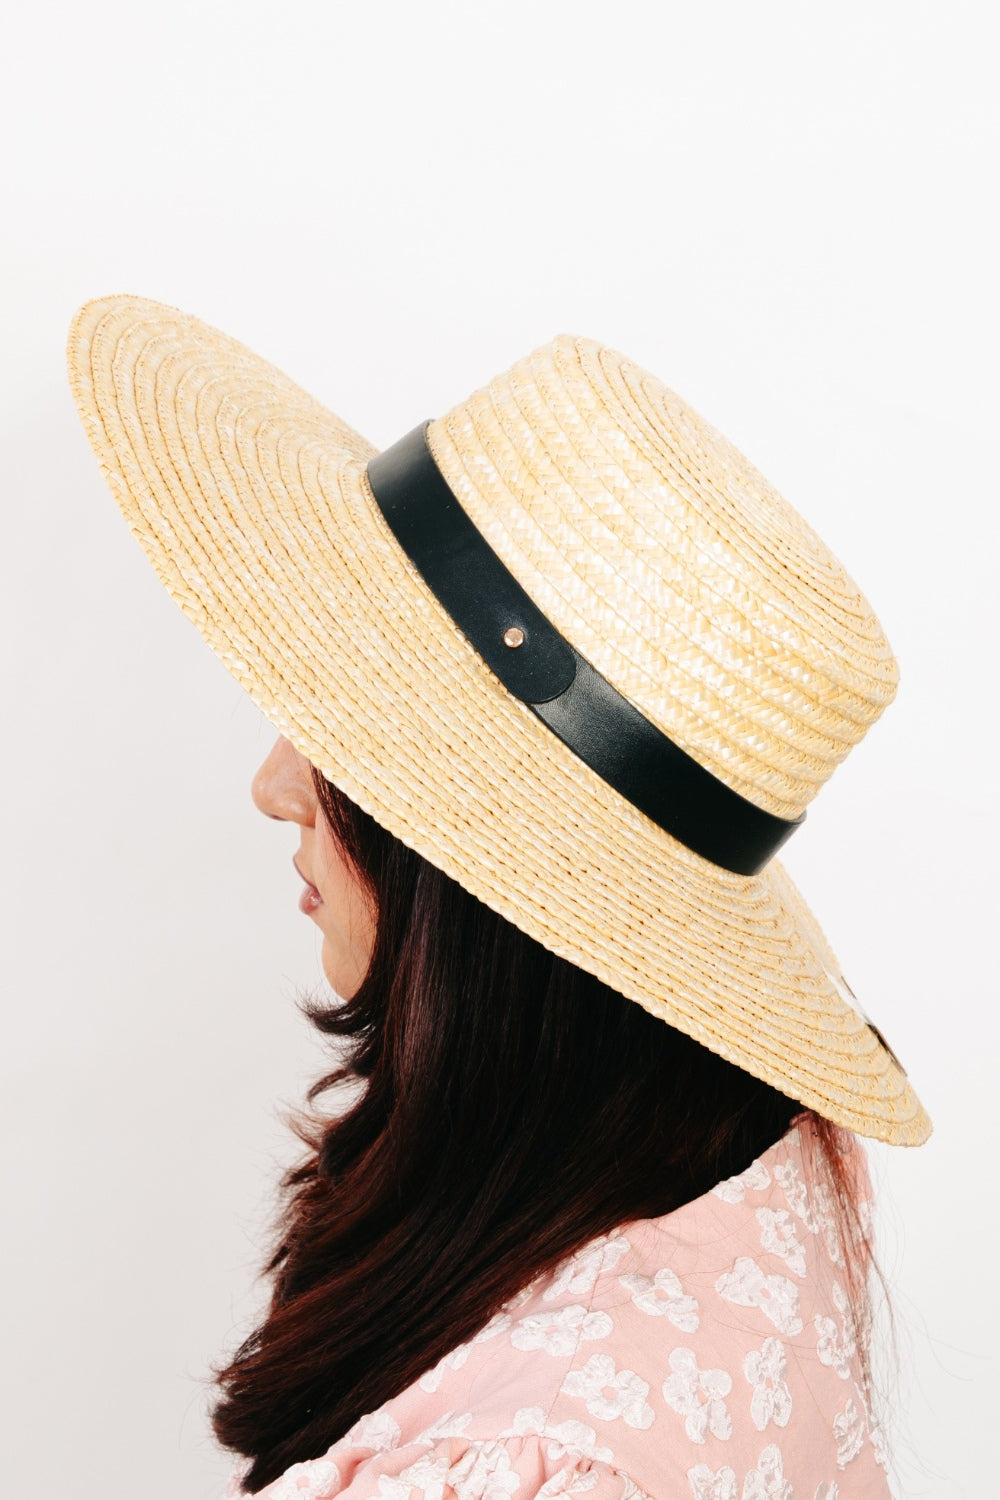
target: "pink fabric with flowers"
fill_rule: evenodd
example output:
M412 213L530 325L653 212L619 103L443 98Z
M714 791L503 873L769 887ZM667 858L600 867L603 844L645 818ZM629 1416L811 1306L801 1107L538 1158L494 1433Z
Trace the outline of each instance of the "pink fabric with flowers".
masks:
M848 1318L843 1259L835 1236L832 1203L812 1167L814 1147L807 1117L799 1116L785 1136L742 1173L664 1217L630 1222L596 1239L510 1301L472 1340L457 1347L409 1388L358 1422L324 1457L295 1465L260 1494L264 1500L517 1500L583 1494L597 1500L883 1500L890 1494L879 1433L870 1423ZM863 1146L852 1137L851 1158L867 1206L870 1194ZM226 1497L241 1495L237 1473Z

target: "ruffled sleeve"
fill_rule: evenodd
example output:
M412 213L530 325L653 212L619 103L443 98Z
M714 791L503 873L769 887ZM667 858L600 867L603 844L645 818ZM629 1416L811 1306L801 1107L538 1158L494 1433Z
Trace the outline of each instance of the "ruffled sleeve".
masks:
M534 1435L478 1439L430 1434L408 1444L379 1451L339 1443L326 1457L296 1464L258 1495L258 1500L534 1500L539 1497L586 1494L593 1500L649 1500L630 1478L604 1459L590 1456L556 1439ZM241 1494L236 1475L226 1495L234 1500Z

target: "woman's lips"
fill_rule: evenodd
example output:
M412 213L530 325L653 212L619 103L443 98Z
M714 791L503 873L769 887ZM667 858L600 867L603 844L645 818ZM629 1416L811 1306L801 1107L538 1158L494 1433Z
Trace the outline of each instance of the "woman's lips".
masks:
M311 914L322 905L322 900L316 888L308 884L299 899L299 909L305 914Z
M322 904L322 899L318 890L304 875L299 867L295 858L293 856L293 864L300 877L305 883L306 888L302 893L299 900L299 909L305 914L310 914L319 908Z

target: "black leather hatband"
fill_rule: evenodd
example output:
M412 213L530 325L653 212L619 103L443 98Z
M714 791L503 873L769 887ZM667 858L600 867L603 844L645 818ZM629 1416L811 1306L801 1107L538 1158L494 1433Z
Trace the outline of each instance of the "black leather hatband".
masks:
M540 611L462 508L438 468L426 440L426 421L368 463L367 472L372 492L390 528L441 604L508 690L527 704L570 748L608 784L688 848L721 867L744 876L758 873L806 816L786 821L756 806L713 775L664 734L585 660Z

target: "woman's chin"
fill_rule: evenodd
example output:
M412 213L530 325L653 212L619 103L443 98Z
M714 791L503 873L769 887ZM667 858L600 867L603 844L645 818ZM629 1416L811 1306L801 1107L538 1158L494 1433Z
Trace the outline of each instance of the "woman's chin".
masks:
M356 966L347 965L329 950L328 945L324 943L322 958L322 967L327 983L337 998L345 1002L351 999L360 986L361 978L356 971Z

